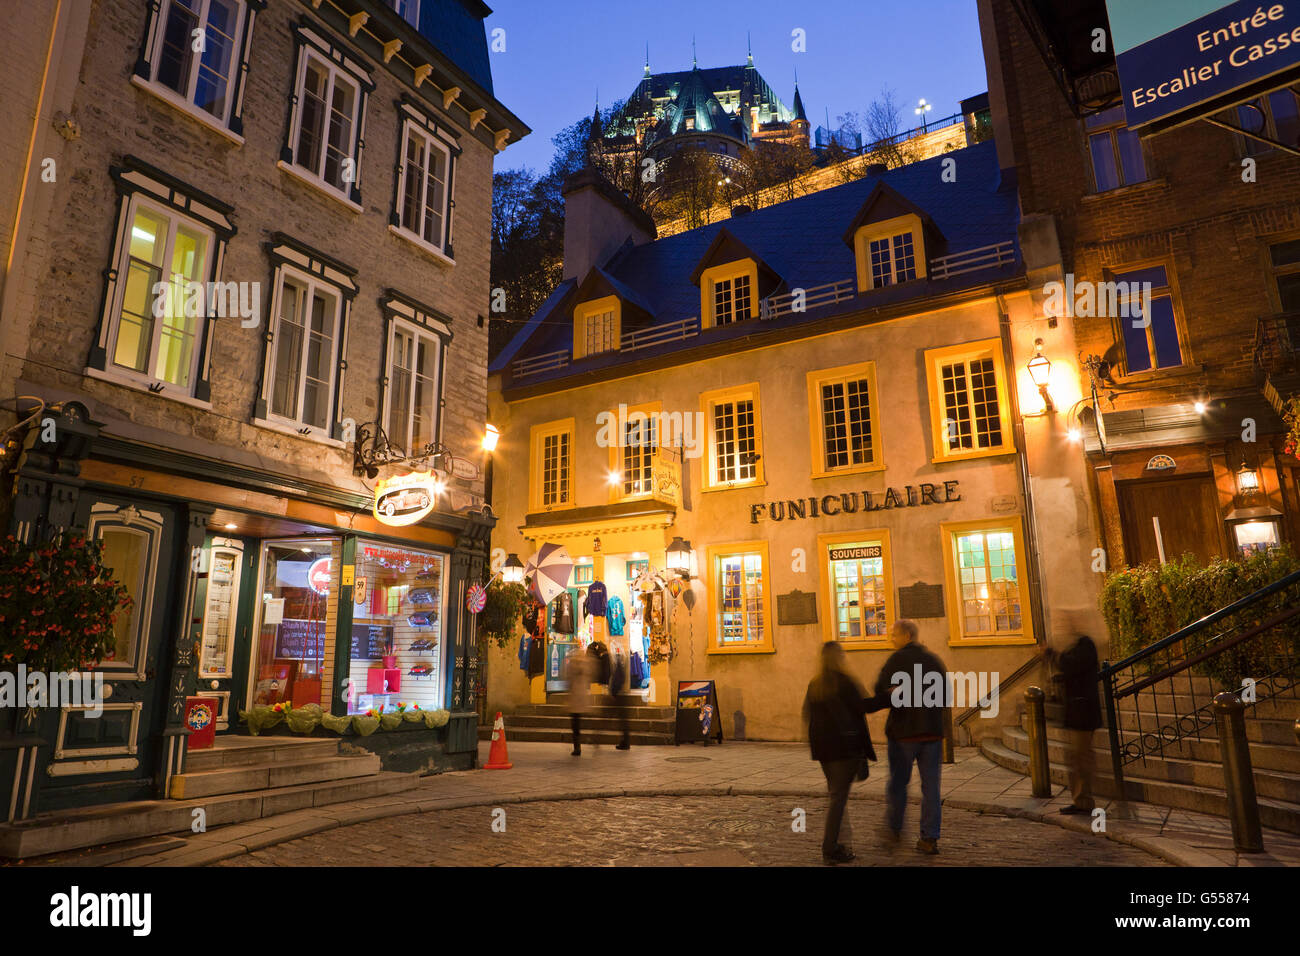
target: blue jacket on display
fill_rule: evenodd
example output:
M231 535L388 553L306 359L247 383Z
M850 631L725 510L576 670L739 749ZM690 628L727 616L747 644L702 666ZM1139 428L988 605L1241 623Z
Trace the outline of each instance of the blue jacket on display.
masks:
M606 588L602 581L596 580L589 585L585 602L586 612L589 616L604 617L606 613L607 595Z
M618 596L613 596L608 599L606 610L606 617L610 636L619 636L623 635L626 621L622 601Z

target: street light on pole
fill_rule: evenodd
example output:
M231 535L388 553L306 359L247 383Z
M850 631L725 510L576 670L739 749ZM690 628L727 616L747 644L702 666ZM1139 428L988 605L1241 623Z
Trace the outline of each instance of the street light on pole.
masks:
M923 132L927 131L926 118L926 114L933 110L933 105L929 103L923 98L921 98L918 105L913 112L921 118L922 128Z

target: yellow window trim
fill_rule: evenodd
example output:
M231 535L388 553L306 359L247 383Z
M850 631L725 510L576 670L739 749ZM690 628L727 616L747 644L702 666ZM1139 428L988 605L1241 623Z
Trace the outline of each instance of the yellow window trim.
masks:
M702 330L715 326L714 302L714 283L735 278L742 275L748 275L750 279L750 314L744 318L755 318L759 313L757 265L753 259L747 258L704 269L700 277L700 288L701 302L700 313Z
M708 591L709 633L707 654L753 654L774 653L771 607L772 584L770 574L769 548L767 540L757 540L710 545L707 549L706 584ZM762 579L762 610L764 625L764 639L761 643L727 647L720 646L718 594L719 581L716 570L717 559L726 555L758 553L761 559Z
M702 491L709 491L756 487L766 485L763 458L762 421L759 383L754 382L744 385L702 392L700 397L706 433L706 453L703 460ZM714 405L732 400L752 398L754 409L754 423L755 453L759 456L755 466L755 476L751 479L733 482L714 482L713 477L716 471L716 449L714 439L713 416L712 411Z
M560 511L576 507L575 459L576 455L575 439L576 433L576 419L572 417L533 425L530 431L530 457L529 510L533 513ZM542 503L542 451L544 439L551 435L567 434L569 449L567 502L548 505Z
M586 321L589 317L610 311L614 313L614 351L618 351L621 341L621 301L617 296L612 295L578 304L574 309L573 360L577 361L587 355Z
M609 482L609 476L605 479L609 489L609 503L647 499L653 497L653 489L639 494L623 495L622 490L622 456L624 437L620 425L618 408L607 411L612 417L613 440L608 444L609 474L619 473L619 482ZM657 401L626 407L625 412L628 418L637 413L648 415L657 415L662 412L662 401ZM656 446L652 459L658 458L658 446ZM663 438L657 434L657 439Z
M1022 521L1018 514L1005 518L940 523L940 532L945 568L945 598L948 611L949 646L1002 646L1031 645L1036 643L1028 581L1028 556L1026 551ZM989 636L966 637L963 631L961 600L957 577L957 557L952 543L955 535L975 531L1011 531L1016 551L1017 580L1021 612L1021 631Z
M933 463L949 462L1008 455L1016 452L1010 409L1008 386L1002 354L1002 343L998 337L969 343L926 350L925 365L932 433ZM996 386L998 390L1000 426L1003 440L1000 446L951 452L947 450L946 432L939 366L956 361L992 357L994 365Z
M854 364L808 372L806 376L807 387L811 457L811 477L820 478L884 471L885 467L879 415L879 400L875 362L867 361ZM869 463L829 469L825 466L826 458L824 444L825 434L820 392L822 383L866 377L868 384L868 396L872 442L872 459Z
M924 242L922 220L915 214L910 214L864 225L857 229L854 235L854 246L857 271L858 291L865 292L873 289L869 250L871 241L910 232L912 236L915 259L916 279L923 279L927 276L928 257Z
M880 541L882 551L885 603L886 633L878 637L866 637L856 640L839 640L840 645L847 650L861 650L892 649L889 633L896 619L895 596L892 573L892 554L889 531L885 529L869 529L860 531L819 534L817 540L820 575L820 596L827 601L827 612L824 616L822 627L824 641L836 641L836 626L837 622L833 583L830 573L828 550L832 545L863 541Z

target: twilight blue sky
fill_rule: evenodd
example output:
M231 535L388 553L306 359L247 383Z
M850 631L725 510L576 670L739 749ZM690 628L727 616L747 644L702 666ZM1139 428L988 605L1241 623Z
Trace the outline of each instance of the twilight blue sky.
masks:
M814 127L848 110L862 110L888 84L905 108L906 126L914 125L913 107L921 96L935 105L931 118L957 113L959 100L987 89L975 0L806 0L800 3L751 0L487 0L495 12L485 21L490 34L497 26L506 30L506 52L490 54L496 96L534 131L496 158L496 169L529 166L542 173L552 157L551 136L561 128L592 111L598 91L603 106L630 95L642 75L647 41L653 72L689 69L693 34L701 68L745 63L747 30L751 32L755 65L787 105L791 104L796 69L805 106ZM793 29L805 30L807 52L791 51Z

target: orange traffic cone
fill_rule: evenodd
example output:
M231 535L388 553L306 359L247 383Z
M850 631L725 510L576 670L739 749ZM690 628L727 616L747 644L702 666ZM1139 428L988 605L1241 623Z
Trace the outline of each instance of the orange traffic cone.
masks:
M488 762L484 765L484 769L509 769L513 766L509 763L503 718L501 712L497 712L491 737L491 745Z

